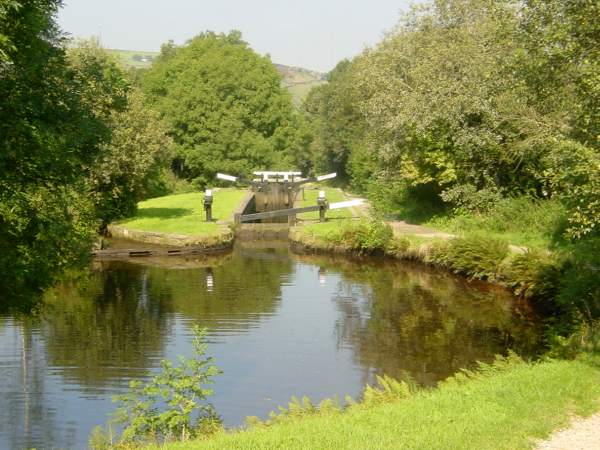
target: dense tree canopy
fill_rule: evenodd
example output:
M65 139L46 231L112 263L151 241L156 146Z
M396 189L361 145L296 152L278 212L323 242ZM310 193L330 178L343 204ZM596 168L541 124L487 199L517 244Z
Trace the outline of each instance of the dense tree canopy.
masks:
M104 126L86 107L73 83L74 72L67 64L61 45L61 37L52 20L60 2L58 1L12 2L1 16L4 41L11 43L3 48L5 60L0 67L0 219L0 304L4 306L10 302L26 303L61 270L84 255L93 221L88 201L79 195L81 188L80 173L91 162L99 150L97 143L105 139Z
M281 88L281 78L269 58L257 55L241 38L240 32L232 32L226 35L207 32L197 36L181 47L168 44L163 46L160 57L144 76L142 85L150 101L169 124L170 134L175 142L177 155L174 167L180 174L200 185L212 182L217 171L245 174L260 168L289 167L303 150L305 139L299 131L300 122L294 112L290 95Z
M572 128L571 134L584 145L600 149L600 23L600 3L594 0L528 0L524 9L521 22L524 46L526 50L526 66L529 70L529 79L539 97L568 112L569 123Z
M154 116L141 110L142 104L130 90L124 74L101 50L89 45L66 54L64 42L54 20L60 1L38 0L25 2L0 2L0 155L0 307L34 304L41 290L53 282L58 274L88 257L93 237L100 224L131 211L131 201L124 201L127 196L134 197L141 191L138 187L153 169L159 150L169 144Z
M348 60L342 60L327 76L327 83L312 89L304 102L303 106L312 124L312 130L314 139L311 146L311 164L316 172L337 172L339 180L348 181L349 159L353 151L358 152L361 146L365 130L362 116L358 110L356 99L360 97L360 93L356 89L352 75L352 63Z
M476 1L436 1L430 8L419 11L358 63L359 83L369 94L363 106L373 132L370 137L376 144L385 179L401 182L408 187L430 184L439 192L468 185L478 189L539 192L540 161L546 142L561 123L554 118L540 114L534 107L529 90L518 78L512 63L519 50L515 5L509 1L484 2Z
M134 214L137 202L149 191L151 185L158 178L160 169L168 164L171 151L171 141L166 134L167 130L163 122L158 118L158 114L146 106L142 95L137 88L132 87L123 70L111 56L94 41L88 42L80 42L68 51L68 59L70 66L76 70L75 80L82 94L82 100L107 129L111 139L101 145L98 154L87 167L86 186L95 207L95 213L104 226L115 219Z
M343 164L355 188L369 191L378 204L389 211L416 196L421 206L426 202L442 205L442 200L471 211L482 212L505 196L528 195L539 198L562 197L570 208L568 233L574 238L597 232L600 222L600 191L598 187L599 98L598 69L600 41L597 22L598 4L590 1L443 0L434 0L415 7L381 43L332 71L329 84L312 91L305 104L316 136L313 146L325 165Z

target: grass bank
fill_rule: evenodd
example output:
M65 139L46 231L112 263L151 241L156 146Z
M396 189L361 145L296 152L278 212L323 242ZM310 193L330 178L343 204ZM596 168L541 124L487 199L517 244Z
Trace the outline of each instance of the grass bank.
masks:
M495 203L487 212L465 211L427 207L427 202L420 203L415 199L403 205L394 205L391 215L411 223L420 225L460 236L479 234L507 241L513 244L539 250L553 249L561 246L564 242L561 236L565 231L566 223L566 208L556 199L537 199L526 196L510 198L504 198Z
M323 190L329 203L341 202L347 200L347 198L342 190L340 189L329 187L316 187L314 188L308 188L304 189L303 199L301 201L301 207L318 205L318 200L319 191ZM326 216L328 219L335 220L349 218L353 218L353 211L348 208L344 208L340 209L327 211ZM300 214L296 217L302 221L318 221L319 217L319 211L315 211L312 212Z
M600 279L597 275L600 264L600 239L591 239L553 253L543 250L532 249L522 252L513 252L506 240L480 234L468 235L451 239L429 238L413 235L394 235L390 227L383 222L363 220L346 220L321 224L315 223L292 228L290 232L291 247L298 251L327 252L350 254L375 254L401 259L415 260L430 265L444 268L468 278L479 279L503 285L513 290L516 295L529 299L539 313L558 334L568 336L583 320L592 325L600 314Z
M181 245L200 245L211 246L231 242L232 234L226 223L232 222L232 215L248 191L243 190L227 189L213 190L214 201L213 206L213 222L206 222L203 201L204 193L188 193L165 196L140 202L135 216L121 221L110 227L114 234L140 241L171 245L178 245L172 237L176 236L180 237Z
M531 448L535 439L545 438L554 430L566 425L573 415L588 415L600 409L600 360L589 357L585 360L565 361L550 361L528 364L509 358L494 365L484 366L477 372L462 373L450 378L435 389L411 391L405 383L386 390L366 392L365 401L341 410L325 402L321 408L309 406L291 408L282 416L271 421L272 425L259 425L242 432L224 432L203 440L160 446L161 449L185 450L190 449L340 449L345 448L368 449L509 449Z
M213 216L214 221L209 223L205 221L205 215L203 207L204 193L190 193L171 195L147 200L139 203L137 212L134 217L121 221L117 224L129 229L143 231L150 231L186 235L213 234L217 232L218 228L217 222L230 220L235 209L239 204L246 193L244 190L214 190Z

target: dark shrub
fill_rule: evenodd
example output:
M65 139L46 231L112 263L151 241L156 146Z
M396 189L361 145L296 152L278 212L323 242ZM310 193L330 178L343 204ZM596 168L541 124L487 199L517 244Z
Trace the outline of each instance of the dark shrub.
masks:
M461 238L453 239L447 249L447 263L456 273L460 273L475 278L492 280L497 278L500 265L509 252L509 248L507 243L500 240L487 238L480 236L472 236L467 238Z

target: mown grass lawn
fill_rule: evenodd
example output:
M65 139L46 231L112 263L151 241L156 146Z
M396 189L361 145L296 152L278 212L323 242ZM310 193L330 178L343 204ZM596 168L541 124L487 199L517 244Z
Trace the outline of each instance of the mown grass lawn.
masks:
M535 364L520 364L503 371L460 382L448 382L439 388L414 394L407 399L372 407L358 408L345 413L303 417L265 428L255 428L245 432L222 434L203 440L167 445L163 449L181 450L196 449L417 449L525 449L534 447L534 439L546 438L553 430L567 425L572 415L587 415L599 409L600 389L600 370L597 359L594 364L581 361L551 361Z
M213 206L213 222L209 223L205 222L205 215L203 203L204 193L189 193L166 196L147 200L139 203L137 212L134 217L121 221L117 224L131 230L149 231L185 235L218 235L218 226L216 222L230 219L235 209L240 203L247 191L243 190L213 190L214 201Z

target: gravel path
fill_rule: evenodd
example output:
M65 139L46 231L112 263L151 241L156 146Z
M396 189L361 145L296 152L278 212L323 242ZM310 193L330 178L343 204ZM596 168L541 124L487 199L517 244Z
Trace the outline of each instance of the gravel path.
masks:
M570 427L565 429L556 431L550 436L548 440L539 443L537 450L600 450L600 412L588 418L582 419L580 418L573 421Z
M458 236L452 234L426 227L419 225L415 225L409 224L403 221L389 221L388 223L392 228L395 235L400 236L403 234L409 234L421 237L430 238L450 239ZM509 244L510 252L522 254L528 251L526 247Z
M432 238L436 237L445 239L449 239L455 237L454 235L444 232L429 228L419 225L415 225L409 224L403 221L391 221L387 223L392 227L392 228L396 234L411 234L422 237L427 237Z

